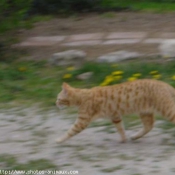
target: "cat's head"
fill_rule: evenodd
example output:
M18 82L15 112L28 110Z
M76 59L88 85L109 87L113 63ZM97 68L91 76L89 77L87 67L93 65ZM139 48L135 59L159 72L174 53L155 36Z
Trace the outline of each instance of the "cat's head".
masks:
M71 96L73 89L71 86L66 83L63 83L62 85L62 89L60 93L59 93L57 97L56 104L59 109L63 109L64 108L71 105L72 98Z

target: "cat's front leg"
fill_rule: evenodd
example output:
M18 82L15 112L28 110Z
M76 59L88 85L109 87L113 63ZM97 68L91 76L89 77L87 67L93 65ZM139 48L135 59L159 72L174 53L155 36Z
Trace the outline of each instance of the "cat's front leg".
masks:
M126 136L125 131L122 120L120 119L116 119L112 120L112 121L116 127L121 137L121 143L125 143L127 140Z
M71 128L67 131L65 135L64 135L55 141L58 143L64 142L65 141L79 133L87 127L90 122L89 117L87 116L79 116L78 118Z

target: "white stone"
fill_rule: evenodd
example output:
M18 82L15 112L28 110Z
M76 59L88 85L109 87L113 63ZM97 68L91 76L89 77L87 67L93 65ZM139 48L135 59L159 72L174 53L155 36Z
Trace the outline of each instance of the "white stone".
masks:
M76 78L80 80L86 80L92 77L93 73L94 72L86 72L84 73L83 73L77 76Z
M108 62L110 63L122 61L128 59L137 58L141 56L142 56L142 55L136 52L131 52L123 50L121 51L120 51L109 53L105 55L101 56L97 58L97 62Z
M28 39L29 41L38 42L52 42L50 41L55 42L59 42L64 40L65 38L65 36L40 36L36 37L32 37Z
M169 58L175 57L175 39L167 39L169 40L165 40L160 44L159 49L159 51L162 57L168 57L166 58L170 57Z
M71 35L69 39L69 41L82 41L95 40L99 40L103 38L104 34L105 33L93 33L91 34L85 34Z
M116 40L108 40L102 43L104 45L111 45L120 44L118 45L123 44L133 44L138 43L142 40L140 39L120 39Z
M66 37L64 36L41 36L37 37L31 37L24 41L20 43L13 45L13 47L28 47L43 46L51 46L57 44L58 44L63 41Z
M89 41L81 41L69 42L61 44L63 46L73 46L71 47L78 46L92 46L101 44L101 40L91 40Z
M49 61L50 63L54 65L61 66L76 65L82 63L84 60L86 56L86 53L84 51L78 50L70 50L66 51L57 53L54 53Z
M147 36L147 32L112 32L114 33L109 33L109 35L105 38L108 39L126 39L131 38L129 39L134 38L138 38L142 39L146 37Z
M143 42L143 43L148 44L158 44L164 41L164 39L160 38L148 38L150 39L145 39Z

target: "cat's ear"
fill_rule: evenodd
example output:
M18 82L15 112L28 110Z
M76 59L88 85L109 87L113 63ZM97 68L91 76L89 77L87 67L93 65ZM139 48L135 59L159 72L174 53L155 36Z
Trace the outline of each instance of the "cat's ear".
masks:
M68 92L69 87L70 89L70 85L64 82L62 85L62 89L65 94L69 93Z

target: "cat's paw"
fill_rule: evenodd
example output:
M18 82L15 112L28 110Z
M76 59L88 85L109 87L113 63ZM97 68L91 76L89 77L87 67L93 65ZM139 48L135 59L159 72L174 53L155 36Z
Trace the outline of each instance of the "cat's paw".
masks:
M119 142L121 143L125 143L129 140L125 138L126 139L123 139Z
M131 137L130 135L130 140L133 140L131 141L136 140L138 139L138 136L136 135L132 135Z

